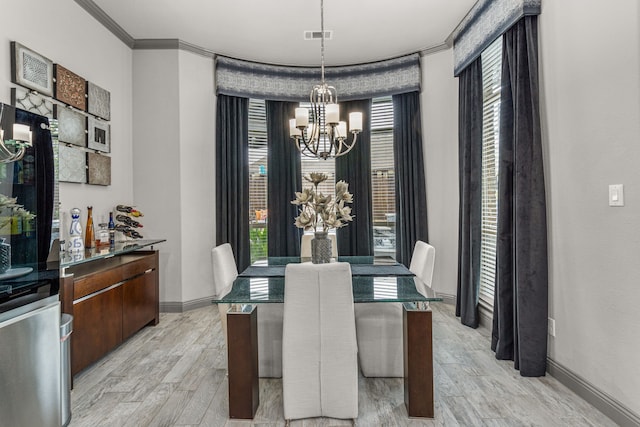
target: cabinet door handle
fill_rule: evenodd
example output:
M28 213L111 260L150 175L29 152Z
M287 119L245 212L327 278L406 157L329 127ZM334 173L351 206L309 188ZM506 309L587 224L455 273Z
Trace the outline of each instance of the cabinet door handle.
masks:
M144 274L148 274L154 271L154 269L152 268L149 269L144 272Z
M73 301L73 305L82 302L98 295L104 293L122 285L122 284L126 282L119 282L117 283L112 285L108 287L95 292L78 299Z

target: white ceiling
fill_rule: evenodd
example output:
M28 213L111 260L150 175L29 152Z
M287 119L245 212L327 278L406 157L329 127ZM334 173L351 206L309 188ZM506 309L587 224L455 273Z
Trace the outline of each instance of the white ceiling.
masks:
M218 54L267 63L293 65L320 65L320 41L304 41L303 34L305 30L320 30L320 0L93 0L97 5L135 39L178 39ZM325 42L325 65L347 65L386 59L442 45L476 0L324 0L325 30L333 30L333 39Z

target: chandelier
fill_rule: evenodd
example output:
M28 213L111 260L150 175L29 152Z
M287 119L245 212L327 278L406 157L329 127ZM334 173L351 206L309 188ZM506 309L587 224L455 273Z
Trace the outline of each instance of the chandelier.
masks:
M0 163L11 163L22 159L27 149L32 146L32 133L30 128L28 125L20 124L13 124L10 128L11 130L7 132L7 139L5 139L5 131L0 124ZM0 103L0 123L4 112L4 105Z
M351 142L349 142L346 122L339 120L340 116L336 87L328 85L325 80L324 63L324 45L325 41L323 0L321 0L321 83L314 86L310 94L310 108L295 108L295 118L290 119L290 135L301 154L308 157L326 159L332 157L337 157L347 154L355 145L358 133L362 130L362 112L349 113L349 132L353 136Z

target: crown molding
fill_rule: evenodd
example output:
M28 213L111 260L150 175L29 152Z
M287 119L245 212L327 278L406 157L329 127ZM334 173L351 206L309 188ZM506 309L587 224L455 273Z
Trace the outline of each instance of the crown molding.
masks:
M177 39L135 39L132 49L137 50L181 50L191 52L209 58L215 58L216 54L211 51L190 43Z
M442 43L441 44L423 49L419 52L420 56L425 56L436 53L442 51L447 50L451 48L451 44L450 46L446 41Z
M97 5L91 0L75 0L75 2L88 12L92 16L108 30L121 40L126 45L132 49L136 40Z

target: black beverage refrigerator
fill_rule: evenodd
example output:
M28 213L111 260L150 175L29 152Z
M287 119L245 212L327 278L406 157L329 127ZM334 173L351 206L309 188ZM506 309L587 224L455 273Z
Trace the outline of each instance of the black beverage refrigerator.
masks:
M55 159L49 120L45 117L0 103L0 415L0 427L24 425L61 426L61 384L59 270L57 262L59 248L52 244L53 226L57 208L54 202L57 187Z

